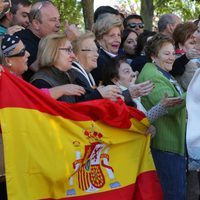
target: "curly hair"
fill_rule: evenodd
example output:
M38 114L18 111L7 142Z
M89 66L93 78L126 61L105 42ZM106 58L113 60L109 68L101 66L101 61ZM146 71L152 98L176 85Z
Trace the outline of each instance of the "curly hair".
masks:
M153 56L157 56L159 52L159 51L162 47L164 44L169 43L173 44L174 46L174 42L172 38L166 35L160 34L162 33L158 33L155 35L149 40L147 42L144 49L145 51L146 56L150 58Z

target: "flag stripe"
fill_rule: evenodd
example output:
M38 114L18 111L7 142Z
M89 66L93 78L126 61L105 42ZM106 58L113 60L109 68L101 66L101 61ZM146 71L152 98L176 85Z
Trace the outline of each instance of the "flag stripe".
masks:
M131 125L130 120L134 115L134 118L141 121L146 116L141 112L136 109L130 107L126 107L122 101L118 101L118 103L113 102L109 100L104 99L98 100L94 100L89 102L85 102L74 104L68 104L63 102L59 102L51 98L38 89L26 82L16 77L9 73L5 72L2 75L0 82L3 82L0 87L1 94L5 97L0 99L0 108L11 107L16 107L34 109L57 116L61 116L68 119L82 121L92 120L96 120L100 119L114 126L121 128L129 128ZM14 102L10 96L15 96ZM109 108L109 116L107 112ZM14 88L11 90L8 88Z
M82 200L93 200L91 199L99 200L106 199L125 200L163 200L163 193L162 193L158 177L156 172L154 171L148 171L150 172L145 172L139 175L135 184L132 184L122 188L109 191L105 192L98 193L91 195L87 195L75 197L69 197L57 199L58 200L71 200L75 199ZM153 185L152 184L152 180L157 180L157 184ZM56 199L49 198L47 199L42 199L45 200L54 200ZM142 186L141 188L139 187Z

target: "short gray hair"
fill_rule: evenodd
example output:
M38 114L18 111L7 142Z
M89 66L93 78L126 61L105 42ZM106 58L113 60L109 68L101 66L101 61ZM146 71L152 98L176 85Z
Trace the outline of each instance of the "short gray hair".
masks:
M123 25L121 19L115 15L111 14L101 14L98 18L96 22L94 24L92 29L94 33L97 40L103 38L101 37L114 27L118 27L122 30L121 31L123 30Z
M165 14L161 16L158 22L158 30L159 32L163 32L166 28L168 24L175 24L176 22L174 18L176 15L171 13L167 14Z
M34 4L33 5L31 8L29 15L29 19L31 23L34 19L36 19L41 22L41 9L46 6L49 5L55 5L51 2L53 1L47 0L43 0L45 1L39 1Z

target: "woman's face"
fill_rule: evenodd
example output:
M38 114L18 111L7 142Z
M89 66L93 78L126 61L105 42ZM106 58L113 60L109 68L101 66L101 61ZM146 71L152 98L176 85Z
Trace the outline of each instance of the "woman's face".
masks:
M22 75L28 68L27 64L28 58L31 55L25 49L25 47L21 40L16 45L15 49L12 52L12 53L11 57L6 57L5 59L8 66L10 70L10 71L19 76L20 75Z
M194 48L196 43L195 44L195 39L193 35L192 35L185 41L184 45L179 44L181 45L179 45L180 49L183 49L185 51L183 52L187 52L189 49L193 49Z
M157 56L153 56L152 59L154 62L155 60L155 64L164 70L168 72L172 70L172 66L175 60L175 52L174 47L171 43L167 42L168 43L164 43L160 49Z
M127 87L131 84L129 83L135 83L135 80L136 82L138 72L133 72L133 71L130 65L124 62L120 64L119 71L118 70L119 74L118 73L119 77L118 81L122 86Z
M100 40L99 41L100 45L107 51L113 54L118 54L119 46L120 48L121 38L121 31L119 27L114 27L107 32L109 33L104 34Z
M79 62L84 68L88 73L97 67L97 60L98 56L99 56L97 47L94 41L94 38L89 38L84 40L83 40L80 46L80 49L77 55Z
M137 41L138 35L137 37L136 33L132 32L131 31L127 38L124 42L123 47L125 52L131 55L134 55L136 46L137 45Z
M70 68L71 70L72 61L74 60L75 56L73 52L72 46L70 42L71 41L66 40L57 50L58 50L57 53L56 57L54 61L54 66L60 70L60 71L64 71L64 72L69 70Z

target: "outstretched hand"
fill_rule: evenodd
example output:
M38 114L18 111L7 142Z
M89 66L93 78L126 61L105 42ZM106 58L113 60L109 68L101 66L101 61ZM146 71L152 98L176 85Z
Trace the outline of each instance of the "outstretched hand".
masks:
M163 98L160 103L162 106L166 107L170 107L181 104L183 101L184 100L180 97L168 97L168 95L169 94L165 93Z
M149 94L153 89L155 85L154 84L152 81L145 81L145 82L137 84L130 84L128 88L130 94L132 98L136 98L141 96L145 96Z

